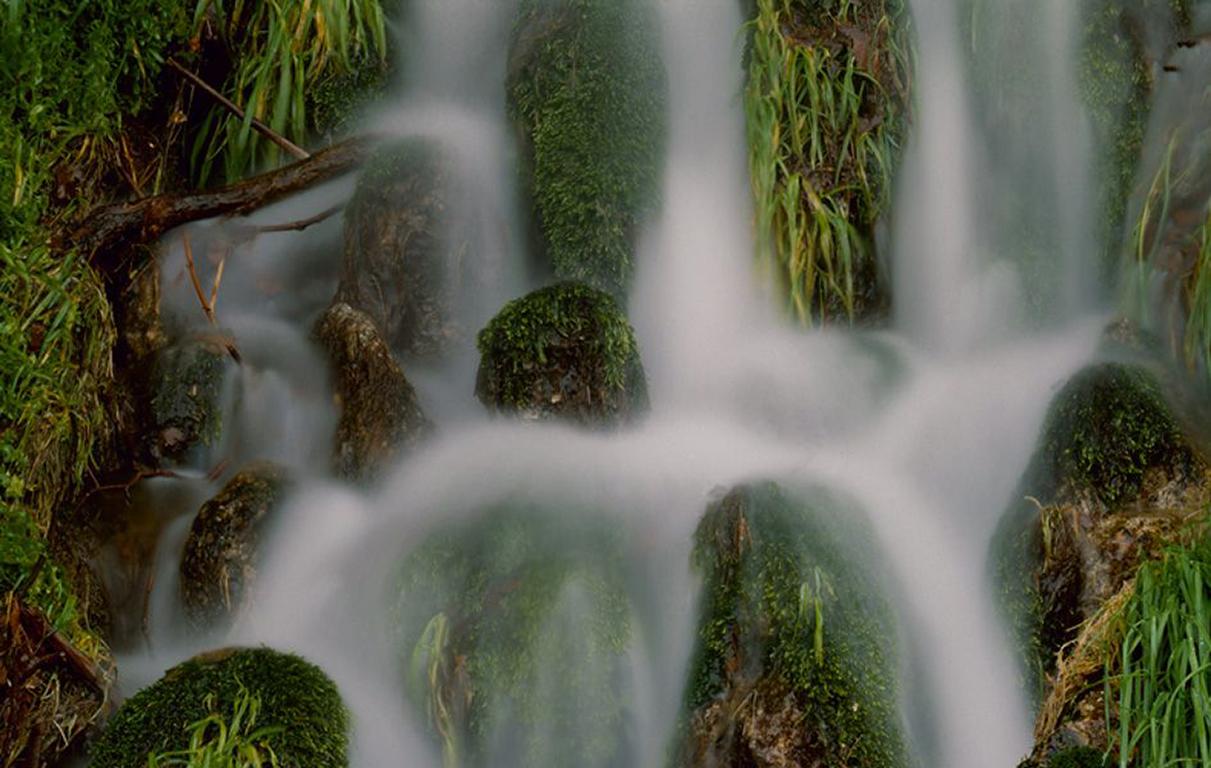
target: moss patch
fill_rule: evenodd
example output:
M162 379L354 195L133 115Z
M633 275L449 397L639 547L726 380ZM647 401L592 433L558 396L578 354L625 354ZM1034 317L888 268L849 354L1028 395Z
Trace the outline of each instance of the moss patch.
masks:
M1057 492L1056 484L1062 483L1094 493L1109 506L1138 496L1146 470L1152 467L1170 467L1180 472L1192 463L1193 455L1155 380L1142 368L1113 363L1108 363L1082 370L1062 390L1050 407L1037 460L1041 462L1039 479L1050 478L1050 483L1035 492L1047 495Z
M686 704L692 717L676 763L695 766L714 759L729 764L745 764L745 755L779 753L786 764L834 766L902 766L908 759L898 710L897 647L896 630L867 528L846 504L817 489L806 503L770 482L739 487L709 508L695 535L694 564L704 579L703 603ZM790 696L795 716L743 719L755 709L738 706L751 695L767 703Z
M638 225L651 213L658 199L666 124L666 82L659 54L659 23L648 0L521 0L511 47L508 85L508 110L520 133L539 242L556 277L579 280L621 296L625 294L633 272L633 253Z
M546 508L518 501L493 507L465 522L448 525L428 537L402 564L399 609L399 643L410 699L427 717L447 756L464 765L569 765L602 766L626 764L626 707L619 687L623 658L631 639L631 609L626 593L618 530L581 510Z
M1107 764L1104 755L1098 750L1086 747L1075 747L1060 752L1053 756L1047 763L1047 768L1102 768Z
M177 751L189 748L189 726L211 714L207 698L223 711L231 709L244 689L261 700L260 725L284 728L266 740L282 764L311 768L344 768L347 764L347 734L348 718L337 689L319 668L296 656L261 648L222 651L197 657L169 670L163 678L127 701L110 722L91 754L91 768L128 768L147 764L148 754Z
M507 304L478 335L478 346L482 357L476 393L485 404L502 411L567 413L584 411L580 421L611 421L647 407L646 382L633 329L610 294L575 283L561 283L534 292Z

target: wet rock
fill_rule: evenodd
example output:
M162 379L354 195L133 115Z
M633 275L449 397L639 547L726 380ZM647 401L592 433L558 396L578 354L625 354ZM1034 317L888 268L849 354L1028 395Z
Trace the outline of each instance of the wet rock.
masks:
M126 768L149 765L149 756L181 751L189 758L194 724L215 714L230 728L237 702L254 698L260 704L255 716L255 730L263 730L257 746L273 751L277 764L310 768L347 768L348 716L336 686L319 668L299 657L264 648L250 649L228 649L202 654L171 669L161 679L125 702L91 752L91 768ZM247 738L254 730L246 712L240 735ZM216 729L207 731L213 741Z
M687 711L676 747L675 766L808 766L830 765L903 766L909 763L898 707L897 636L879 560L860 514L821 489L794 496L772 482L737 487L710 505L695 534L693 561L703 580L702 604L686 699Z
M1211 471L1172 404L1181 398L1169 394L1144 366L1104 362L1077 373L1053 400L1035 454L994 537L992 557L1003 607L1016 633L1029 690L1042 702L1034 757L1041 762L1052 753L1068 747L1106 748L1107 729L1101 682L1107 644L1097 641L1106 609L1122 600L1140 564L1158 557L1169 544L1180 541L1211 500Z
M475 394L490 410L536 420L559 419L587 425L615 425L634 420L648 408L646 382L635 336L624 314L609 294L575 283L560 283L508 303L480 333L478 343L481 355Z
M447 166L435 145L427 140L407 139L383 148L368 163L345 213L345 250L341 279L335 299L367 314L397 352L419 356L439 354L459 332L454 322L452 291L460 283L462 244L451 242L447 234L447 198L450 182Z
M507 80L508 108L521 144L523 184L531 200L536 251L545 255L548 267L558 279L576 279L623 297L633 274L635 241L640 224L655 210L658 201L665 139L667 86L660 56L659 21L649 0L523 0L519 5L510 49Z
M339 476L352 480L368 480L373 478L430 433L431 426L419 406L415 392L369 315L338 302L328 309L317 324L315 336L327 352L334 381L339 414L333 457L335 471Z
M222 423L222 399L226 378L237 364L230 354L230 340L220 334L193 337L162 351L158 358L153 375L151 411L153 430L151 453L159 458L171 461L184 461L197 449L216 445L221 435Z
M510 501L440 527L404 559L400 574L398 647L409 697L448 759L464 766L585 766L591 768L638 764L627 734L633 730L635 713L623 687L627 678L626 654L632 643L633 614L625 587L626 573L618 527L586 511Z
M196 623L203 626L234 614L239 610L256 574L259 540L264 529L286 490L286 476L281 468L266 462L258 462L245 467L228 482L218 494L203 505L194 520L187 538L181 563L181 599L187 614Z

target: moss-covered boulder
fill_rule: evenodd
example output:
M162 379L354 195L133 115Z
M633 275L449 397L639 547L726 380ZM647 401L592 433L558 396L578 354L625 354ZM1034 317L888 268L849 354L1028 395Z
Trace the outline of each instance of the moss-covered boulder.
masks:
M582 510L546 508L522 501L495 506L435 531L404 560L400 580L398 645L410 700L428 724L449 765L478 766L613 766L634 764L636 757L627 750L633 712L627 708L625 658L632 637L632 613L626 592L618 529Z
M897 629L870 535L856 509L820 489L797 496L769 482L737 487L711 504L695 533L694 564L704 581L697 647L691 662L686 717L676 748L675 766L902 766L908 764L904 727L898 710Z
M991 558L1002 603L1021 649L1027 688L1043 704L1035 756L1040 760L1061 747L1080 746L1106 747L1100 685L1088 685L1073 670L1101 674L1089 642L1076 643L1105 605L1121 596L1141 563L1156 556L1202 514L1211 498L1211 476L1200 449L1189 436L1169 394L1149 369L1133 363L1098 363L1077 373L1052 400L1034 456L995 534Z
M185 461L199 449L216 445L221 435L224 386L228 376L237 364L231 356L227 341L220 335L192 337L163 350L158 357L153 374L151 409L153 431L151 448L153 455L172 461Z
M180 566L180 586L182 603L188 616L202 626L238 611L255 577L261 536L287 489L287 476L282 468L267 462L256 462L245 467L228 482L217 495L203 505L193 520L186 542Z
M296 656L263 648L251 649L230 649L204 654L170 669L160 680L126 701L110 722L91 752L91 768L129 768L148 765L148 756L175 753L189 755L194 725L212 715L231 729L231 716L238 702L251 698L257 701L256 727L266 729L257 741L258 745L272 750L279 765L303 768L346 768L348 717L336 686L318 667ZM213 739L217 726L206 734Z
M315 337L328 356L339 415L333 453L334 470L338 476L351 480L371 480L431 432L431 426L421 410L414 390L370 316L343 303L335 303L322 315L315 329Z
M561 419L583 424L615 425L632 420L645 411L648 405L647 385L633 329L611 295L576 283L561 283L509 302L478 335L481 358L476 385L476 396L493 412L519 415L530 420Z
M531 198L536 246L557 278L579 280L622 297L633 274L635 242L639 226L654 210L659 194L666 127L666 82L659 51L659 21L649 0L521 0L511 43L507 81L508 110L518 132L524 167L524 184Z
M354 194L345 211L344 260L336 300L368 314L394 350L410 355L433 355L441 352L458 333L452 314L452 291L460 282L461 247L454 243L447 228L448 197L451 181L448 165L432 140L406 138L382 147L366 164Z

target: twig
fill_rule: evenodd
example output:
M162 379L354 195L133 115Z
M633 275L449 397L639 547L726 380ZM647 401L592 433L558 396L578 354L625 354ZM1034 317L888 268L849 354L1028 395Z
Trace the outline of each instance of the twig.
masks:
M170 57L166 63L170 67L179 73L197 87L201 89L242 121L247 119L245 111L224 96L194 73L181 65ZM253 116L249 122L253 128L295 158L300 160L309 158L310 154L300 147L274 131L267 125Z
M344 204L333 206L310 217L295 221L281 224L255 227L256 233L275 233L304 230L331 217L344 209Z
M116 490L130 491L130 489L144 479L159 478L178 478L179 474L173 470L161 469L150 470L146 469L139 469L131 479L126 482L95 487L81 499L81 505L95 494Z
M188 232L182 232L183 247L189 276L197 297L211 325L217 326L212 305L207 300L203 292L196 270L189 238Z

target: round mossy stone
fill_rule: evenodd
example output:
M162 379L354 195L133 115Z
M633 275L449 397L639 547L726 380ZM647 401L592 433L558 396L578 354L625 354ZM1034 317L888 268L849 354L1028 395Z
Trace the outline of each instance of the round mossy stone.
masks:
M92 751L90 768L133 768L147 765L149 755L190 748L189 726L213 713L229 713L242 689L261 700L257 726L280 728L264 739L282 765L300 768L343 768L347 767L348 716L335 684L319 668L297 656L264 648L248 649L227 649L200 655L169 670L162 679L127 700L110 722Z
M584 424L614 425L631 420L647 410L648 398L645 377L634 332L619 306L609 294L578 283L559 283L508 303L478 335L481 358L476 387L476 395L491 411L516 414L531 419L562 419Z

